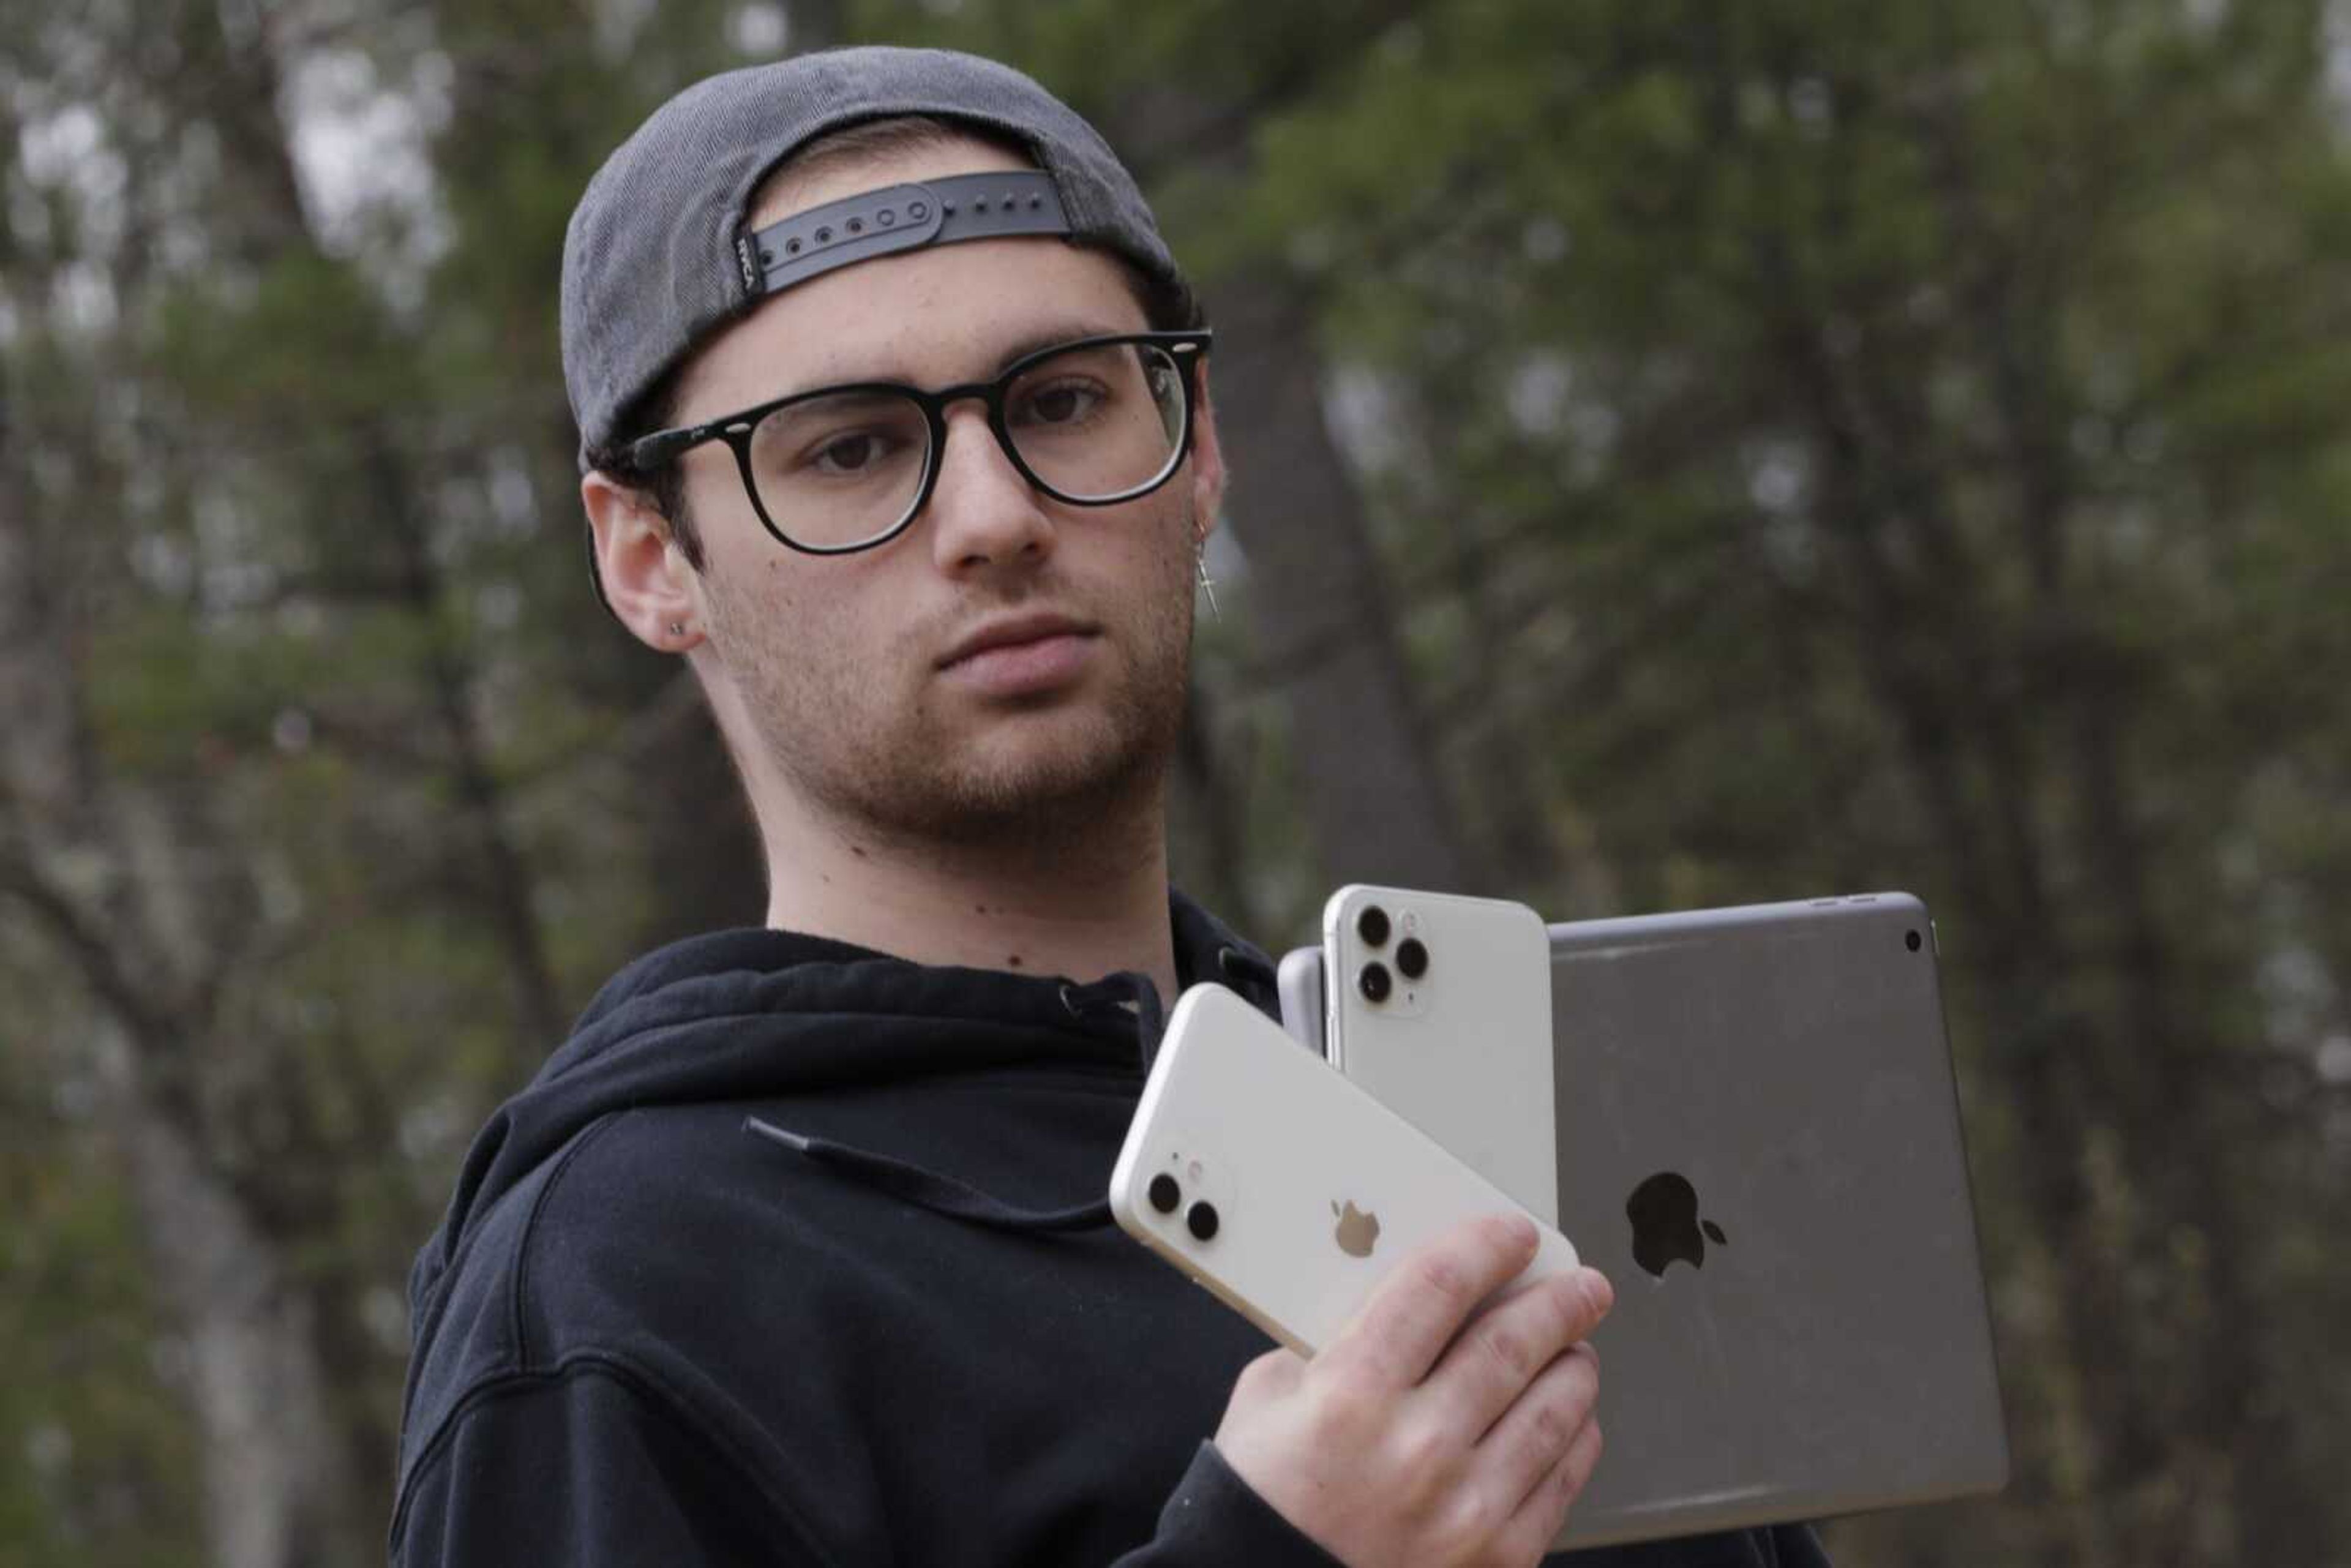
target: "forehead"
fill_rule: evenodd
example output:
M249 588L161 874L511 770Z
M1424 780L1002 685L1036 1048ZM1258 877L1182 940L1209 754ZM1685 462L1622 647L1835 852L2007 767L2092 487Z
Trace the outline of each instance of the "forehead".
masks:
M812 277L762 302L700 350L682 383L681 421L702 419L796 391L842 381L885 379L928 385L980 379L995 373L1008 346L1053 337L1140 329L1147 323L1123 266L1101 252L1047 236L961 242L872 258ZM810 172L788 169L769 182L754 204L750 227L760 228L798 212L897 183L1031 166L1008 152L982 141L960 140L824 162Z

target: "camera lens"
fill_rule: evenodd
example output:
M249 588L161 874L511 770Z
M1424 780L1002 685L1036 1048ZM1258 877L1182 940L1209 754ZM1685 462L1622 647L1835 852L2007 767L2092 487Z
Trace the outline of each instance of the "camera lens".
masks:
M1392 991L1392 978L1386 967L1375 961L1364 965L1359 973L1357 982L1359 992L1369 1001L1376 1004L1385 1000Z
M1919 931L1913 929L1906 933L1905 943L1907 949L1914 953L1919 951L1922 946L1922 939Z
M1428 966L1428 954L1425 946L1416 938L1408 937L1398 945L1395 956L1395 968L1407 979L1418 979L1426 973Z
M1204 1241L1213 1239L1219 1228L1219 1218L1214 1207L1203 1199L1194 1203L1186 1212L1186 1221L1188 1230L1196 1239Z
M1391 930L1389 917L1384 910L1376 905L1367 905L1360 913L1356 923L1358 934L1366 946L1374 948L1384 946L1387 940Z
M1162 1172L1152 1178L1147 1189L1148 1199L1154 1208L1161 1214L1172 1214L1178 1206L1181 1197L1180 1187L1174 1177Z

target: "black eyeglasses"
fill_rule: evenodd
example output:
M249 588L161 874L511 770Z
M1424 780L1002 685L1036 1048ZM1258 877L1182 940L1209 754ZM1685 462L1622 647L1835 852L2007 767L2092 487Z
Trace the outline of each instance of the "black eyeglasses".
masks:
M1137 498L1162 486L1181 465L1189 446L1196 395L1195 366L1211 345L1210 332L1140 332L1086 338L1025 355L991 382L952 386L934 392L889 382L852 383L799 393L706 423L648 434L625 447L622 457L635 472L651 472L705 442L723 440L731 447L753 507L770 534L789 548L814 554L845 554L879 546L909 528L932 495L947 434L946 408L955 402L978 398L1000 448L1028 481L1047 496L1077 506L1107 506Z

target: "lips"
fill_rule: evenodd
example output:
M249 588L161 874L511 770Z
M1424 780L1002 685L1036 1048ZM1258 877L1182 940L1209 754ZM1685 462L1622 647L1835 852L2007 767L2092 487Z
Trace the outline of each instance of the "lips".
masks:
M984 624L957 643L937 664L943 671L990 653L1040 643L1060 637L1090 638L1097 633L1095 626L1061 614L1043 612L1015 616Z
M957 643L939 664L940 677L981 701L1032 706L1072 689L1084 680L1101 644L1098 626L1057 613L1035 612L988 622Z

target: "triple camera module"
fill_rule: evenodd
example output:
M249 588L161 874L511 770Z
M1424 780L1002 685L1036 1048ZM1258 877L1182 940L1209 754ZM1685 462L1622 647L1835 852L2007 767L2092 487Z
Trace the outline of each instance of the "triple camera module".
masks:
M1427 974L1431 956L1419 937L1408 935L1395 945L1391 959L1394 968L1375 957L1364 963L1354 980L1364 999L1375 1005L1385 1002L1394 993L1396 975L1410 982L1416 982ZM1385 947L1393 932L1391 918L1380 905L1367 904L1356 915L1356 934L1366 948L1376 951Z

